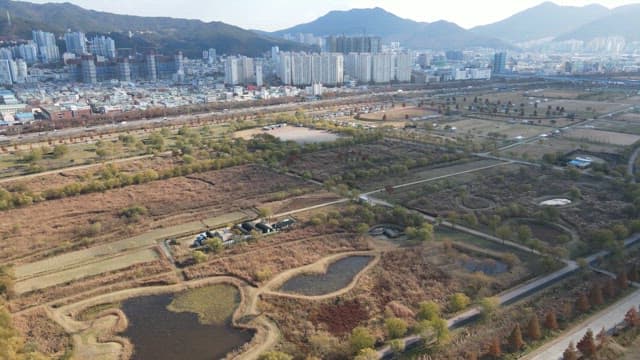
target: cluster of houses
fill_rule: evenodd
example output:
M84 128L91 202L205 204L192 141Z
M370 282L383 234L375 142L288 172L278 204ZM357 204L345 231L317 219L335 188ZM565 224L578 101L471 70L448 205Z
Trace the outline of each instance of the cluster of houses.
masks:
M287 218L271 224L263 221L245 222L238 224L231 228L225 228L213 231L208 231L198 234L191 247L195 248L204 246L207 239L214 238L220 239L225 246L229 246L240 240L248 240L255 232L263 234L268 234L289 229L295 224L295 219Z

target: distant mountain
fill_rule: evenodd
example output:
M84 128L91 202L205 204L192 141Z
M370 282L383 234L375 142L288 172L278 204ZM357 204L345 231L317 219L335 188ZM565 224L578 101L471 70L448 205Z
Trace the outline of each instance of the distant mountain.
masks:
M557 37L555 41L576 40L582 40L586 41L593 40L597 38L614 37L621 37L628 41L640 41L640 4L635 4L618 7L612 10L608 15L590 22Z
M457 49L471 47L512 48L512 46L498 39L472 33L452 23L444 21L439 21L431 23L419 22L401 18L380 8L373 8L369 9L354 9L346 11L332 11L321 17L311 22L275 32L271 35L281 36L285 34L304 33L312 33L317 36L342 35L360 35L365 34L383 37L383 41L399 41L404 46L416 49Z
M19 1L0 0L0 36L6 38L18 38L31 39L31 29L40 29L53 32L59 35L68 29L83 31L89 33L118 33L124 35L131 31L134 35L129 45L156 48L163 52L170 53L181 50L188 56L194 57L201 56L203 49L216 48L218 53L239 54L254 56L269 50L272 46L277 45L284 49L307 49L303 45L259 34L220 22L204 22L197 20L178 19L165 17L147 17L120 15L84 9L69 3L57 3L37 4ZM8 11L11 17L11 26L9 26L6 14ZM120 47L125 46L117 42Z
M605 7L600 5L590 5L582 7L564 6L557 5L551 2L544 2L544 3L516 14L506 19L492 24L477 27L470 29L473 33L484 36L499 38L513 43L517 43L538 40L548 38L550 39L577 29L584 25L603 17L607 16L611 11Z

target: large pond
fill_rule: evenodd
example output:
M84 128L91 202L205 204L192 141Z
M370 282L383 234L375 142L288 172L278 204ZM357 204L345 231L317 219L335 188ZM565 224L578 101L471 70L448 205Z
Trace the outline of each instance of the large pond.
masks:
M129 320L129 326L122 336L129 338L134 345L133 360L172 360L179 359L202 360L221 359L228 353L250 341L253 336L252 332L234 328L229 320L221 324L209 325L202 324L198 319L198 315L191 312L171 312L166 308L172 301L174 295L170 294L133 298L122 302L122 309Z
M305 295L315 296L322 295L337 291L347 286L360 271L362 271L373 258L370 256L351 256L336 261L329 265L326 273L322 274L304 274L293 277L281 286L280 291Z

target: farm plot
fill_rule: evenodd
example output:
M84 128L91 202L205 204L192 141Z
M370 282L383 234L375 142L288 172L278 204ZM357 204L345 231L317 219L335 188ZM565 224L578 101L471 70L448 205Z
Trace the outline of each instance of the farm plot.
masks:
M564 133L566 137L586 142L593 143L611 144L621 146L628 146L633 144L640 140L640 135L629 134L582 128L576 128L574 127Z
M567 251L576 256L604 246L597 234L600 230L609 228L613 225L631 219L628 213L629 199L611 182L585 177L573 179L563 173L525 167L511 166L489 170L464 177L452 177L445 180L399 189L390 194L383 194L387 200L436 216L442 216L452 221L495 234L500 237L553 251ZM570 206L554 208L540 205L540 198L571 198L575 200ZM479 204L474 210L474 204Z
M298 174L323 182L333 178L361 189L371 189L384 184L396 183L398 178L407 178L414 170L462 159L463 155L420 144L386 139L375 143L355 145L327 150L322 150L305 154L296 158L289 159L285 165L290 170Z
M217 171L213 171L191 176L157 181L125 188L49 201L6 211L0 221L3 236L0 258L4 262L12 261L21 264L98 244L108 243L117 239L128 238L156 229L198 221L256 207L264 202L292 197L318 190L319 186L288 176L278 174L258 166L240 166ZM38 226L33 226L33 218L38 219Z
M554 130L551 127L539 126L515 123L510 123L503 121L494 121L475 119L467 119L445 124L451 127L455 127L458 134L470 134L475 136L488 137L503 136L508 139L514 139L520 136L524 138L527 138L539 135Z
M93 263L64 270L60 267L61 271L30 278L24 280L18 279L15 284L15 290L18 295L27 292L50 287L56 285L74 281L83 278L126 268L138 264L156 261L158 258L157 252L152 249L142 249L142 250L130 252L123 255L105 259Z
M560 137L554 137L550 138L542 138L536 141L530 142L504 150L499 153L502 156L515 157L539 161L543 159L544 155L548 154L553 155L561 154L563 155L571 153L575 151L587 149L589 152L611 154L617 155L623 152L624 148L619 146L595 143L586 144L580 140Z
M589 124L598 130L637 135L640 135L640 114L624 114L624 117L619 117L613 120L609 119L606 120L602 119L594 120Z

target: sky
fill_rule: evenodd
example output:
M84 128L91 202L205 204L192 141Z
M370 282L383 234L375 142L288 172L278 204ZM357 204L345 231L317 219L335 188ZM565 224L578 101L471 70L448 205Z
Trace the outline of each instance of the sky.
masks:
M36 3L55 2L70 2L85 8L123 14L146 16L166 16L213 21L220 21L245 28L269 31L279 30L303 23L312 21L332 10L345 10L356 8L380 7L401 17L419 21L429 22L443 20L454 22L465 28L496 22L525 9L538 5L543 0L488 0L480 1L458 0L432 1L416 0L240 0L29 0ZM583 6L595 2L591 0L559 0L554 2L561 5ZM600 0L600 4L610 8L640 1L610 0Z

